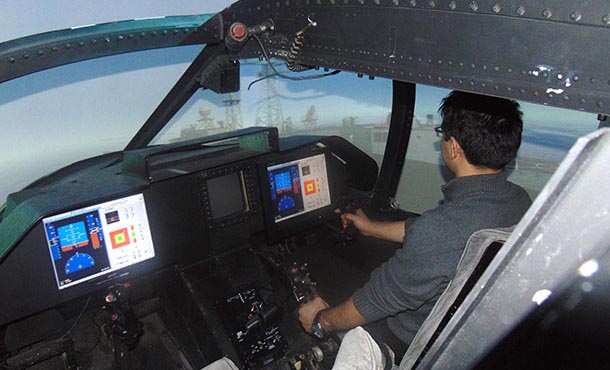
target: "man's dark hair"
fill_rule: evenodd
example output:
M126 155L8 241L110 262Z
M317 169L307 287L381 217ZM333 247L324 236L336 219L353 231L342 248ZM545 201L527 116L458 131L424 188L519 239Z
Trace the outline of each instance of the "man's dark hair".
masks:
M506 99L458 91L454 91L444 98L439 109L442 119L443 140L448 140L453 136L461 146L469 163L475 166L497 169L502 169L515 158L520 145L523 125L522 118L522 113L517 102Z

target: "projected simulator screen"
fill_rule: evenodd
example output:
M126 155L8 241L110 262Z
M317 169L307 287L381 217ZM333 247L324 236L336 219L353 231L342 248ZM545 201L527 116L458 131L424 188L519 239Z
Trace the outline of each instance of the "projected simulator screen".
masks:
M321 154L314 156L268 167L267 174L270 187L273 210L273 216L276 223L281 222L305 213L330 205L331 201L325 155Z
M152 258L155 254L143 194L138 194L61 214L43 219L43 223L57 284L60 290L133 265Z

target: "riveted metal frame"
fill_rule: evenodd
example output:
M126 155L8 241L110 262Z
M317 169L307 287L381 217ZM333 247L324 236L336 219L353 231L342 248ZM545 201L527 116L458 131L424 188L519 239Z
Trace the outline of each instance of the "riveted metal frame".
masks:
M304 34L304 42L298 61L302 64L354 72L379 77L476 92L565 108L601 113L610 112L610 60L607 47L610 43L610 10L602 0L578 4L564 0L555 2L506 0L502 1L342 0L241 0L224 11L225 19L255 24L270 18L276 22L275 34L262 38L271 56L285 58L294 34L306 24L308 16L318 23ZM249 43L241 56L262 56L257 44Z
M462 1L444 0L241 0L201 25L209 16L192 16L126 21L52 32L11 41L0 44L0 82L37 71L81 60L145 49L202 43L220 43L231 22L240 21L250 26L259 24L270 18L276 23L274 33L261 38L271 57L286 58L295 33L305 25L308 17L318 23L304 34L304 43L297 61L302 64L354 72L367 75L500 96L553 106L606 114L610 112L610 61L606 45L610 45L610 10L602 0L578 4L565 0L550 3L542 0ZM239 58L262 57L262 53L255 41L250 41L242 51Z
M49 32L0 43L0 83L25 75L47 69L79 61L113 55L150 49L209 43L217 43L223 38L221 18L210 15L177 16L114 22Z

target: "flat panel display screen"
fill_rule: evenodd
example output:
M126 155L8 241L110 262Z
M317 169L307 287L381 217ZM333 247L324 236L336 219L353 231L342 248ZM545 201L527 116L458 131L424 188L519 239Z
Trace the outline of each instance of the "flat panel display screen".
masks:
M312 211L322 208L331 204L328 175L327 171L325 154L317 155L267 167L267 174L270 187L273 217L275 224Z
M60 214L43 219L47 242L58 288L61 290L133 265L152 258L155 254L143 194L138 194Z
M214 220L247 210L247 203L244 196L245 189L244 189L241 172L236 172L230 174L217 177L207 180L207 186L208 194L212 216Z

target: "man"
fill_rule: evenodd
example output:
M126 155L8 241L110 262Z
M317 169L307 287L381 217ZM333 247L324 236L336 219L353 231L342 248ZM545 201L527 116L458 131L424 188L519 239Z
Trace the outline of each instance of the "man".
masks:
M339 330L344 330L385 319L376 325L378 332L371 331L375 339L386 343L401 357L419 328L454 275L458 263L469 236L479 229L511 226L517 223L531 204L528 194L520 187L506 180L505 166L514 159L521 142L522 121L518 103L504 99L454 91L444 99L439 110L443 119L441 127L435 129L441 136L441 152L443 160L455 177L442 188L445 197L439 206L424 213L419 217L399 222L380 222L369 219L362 210L341 215L344 227L352 222L362 235L375 237L404 244L392 257L372 273L369 282L355 292L350 299L335 307L330 307L320 296L299 308L299 319L305 329L318 335Z

